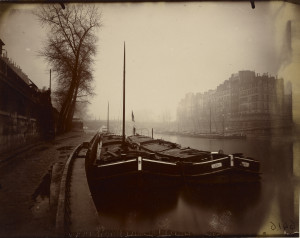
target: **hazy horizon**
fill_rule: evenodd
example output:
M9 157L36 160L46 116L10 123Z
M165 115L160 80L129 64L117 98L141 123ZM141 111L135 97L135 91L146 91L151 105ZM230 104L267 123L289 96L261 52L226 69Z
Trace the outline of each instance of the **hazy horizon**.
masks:
M123 45L126 41L126 116L128 121L133 110L136 120L160 120L165 113L169 113L174 121L178 102L188 93L204 92L215 88L229 78L232 74L242 70L251 70L261 74L266 73L283 78L293 83L294 105L298 102L300 84L296 78L299 71L300 58L299 31L296 26L300 25L300 7L294 3L277 2L256 2L256 8L252 9L249 2L220 2L158 3L98 3L102 16L101 21L103 25L98 33L98 50L94 66L95 90L96 96L90 99L89 114L93 118L106 119L108 101L110 105L110 118L118 119L122 117ZM31 11L37 5L29 4L4 4L10 7L5 11L1 9L0 28L0 37L3 41L9 57L14 60L39 88L49 87L49 67L43 59L37 56L37 51L42 48L42 43L46 36L46 30L42 28ZM292 21L292 52L289 52L288 39L286 32L287 21ZM299 117L299 112L294 110L294 114Z

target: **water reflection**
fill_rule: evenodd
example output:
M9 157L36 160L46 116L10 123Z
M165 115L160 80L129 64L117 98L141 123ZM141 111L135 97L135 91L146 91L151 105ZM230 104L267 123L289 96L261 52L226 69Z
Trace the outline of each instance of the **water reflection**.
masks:
M162 138L187 146L203 150L216 151L222 149L226 153L242 152L246 155L258 159L261 163L262 178L260 183L252 184L243 184L188 186L170 189L159 189L129 190L110 189L94 195L101 223L105 228L112 229L131 230L141 232L147 232L151 230L160 229L191 233L197 235L268 235L266 236L292 234L299 231L299 209L300 153L300 140L287 137L261 138L254 138L243 140L219 140L174 136L156 135L156 138Z
M293 144L293 172L294 176L298 179L300 178L300 139L296 140Z
M99 190L93 196L101 221L101 225L107 229L127 230L131 230L139 232L147 232L151 230L162 229L168 229L168 219L164 215L173 210L176 209L179 191L177 188L163 189L147 189L149 188L141 189L131 189L129 188L125 189L119 188L121 189L107 189Z
M242 230L242 234L255 235L253 231L257 231L257 225L263 217L261 216L257 221L256 219L257 224L251 224L251 229L247 230L250 224L244 224L249 212L255 208L260 198L260 193L261 187L260 183L255 183L251 184L239 184L217 185L206 185L187 187L184 189L181 195L182 203L184 203L184 207L192 207L194 210L194 217L197 217L188 229L192 229L192 232L196 234L217 234L221 235L234 234L239 234ZM199 226L203 228L200 231ZM206 219L201 219L202 216Z

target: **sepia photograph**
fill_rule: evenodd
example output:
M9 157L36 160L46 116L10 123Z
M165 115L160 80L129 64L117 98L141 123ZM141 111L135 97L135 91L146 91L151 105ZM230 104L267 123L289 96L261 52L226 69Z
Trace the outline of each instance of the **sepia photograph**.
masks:
M296 0L236 1L137 1L131 2L109 1L18 1L12 2L0 0L0 237L202 237L206 236L217 237L299 237L300 145L300 2Z

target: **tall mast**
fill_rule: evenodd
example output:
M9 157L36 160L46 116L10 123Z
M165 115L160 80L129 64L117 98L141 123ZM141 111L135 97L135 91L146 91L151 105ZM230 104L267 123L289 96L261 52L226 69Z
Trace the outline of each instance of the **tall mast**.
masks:
M125 55L125 41L124 43L124 55L123 70L123 121L122 136L122 144L124 147L125 143L125 58L126 60Z
M223 119L222 123L223 129L223 137L225 133L225 115L223 112Z
M211 133L211 105L210 107L210 135Z
M107 119L107 132L109 132L109 103L108 101L108 106Z
M50 70L50 80L49 84L50 94L51 92L51 68ZM0 51L0 53L1 53L1 52Z

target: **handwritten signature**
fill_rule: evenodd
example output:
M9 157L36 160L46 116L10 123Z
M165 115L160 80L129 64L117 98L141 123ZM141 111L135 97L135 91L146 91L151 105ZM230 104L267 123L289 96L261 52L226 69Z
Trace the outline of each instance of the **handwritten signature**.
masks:
M295 222L291 220L292 221L278 222L272 222L271 220L270 225L270 229L273 231L278 230L276 231L280 230L285 231L289 230L293 231L296 227L295 226Z

